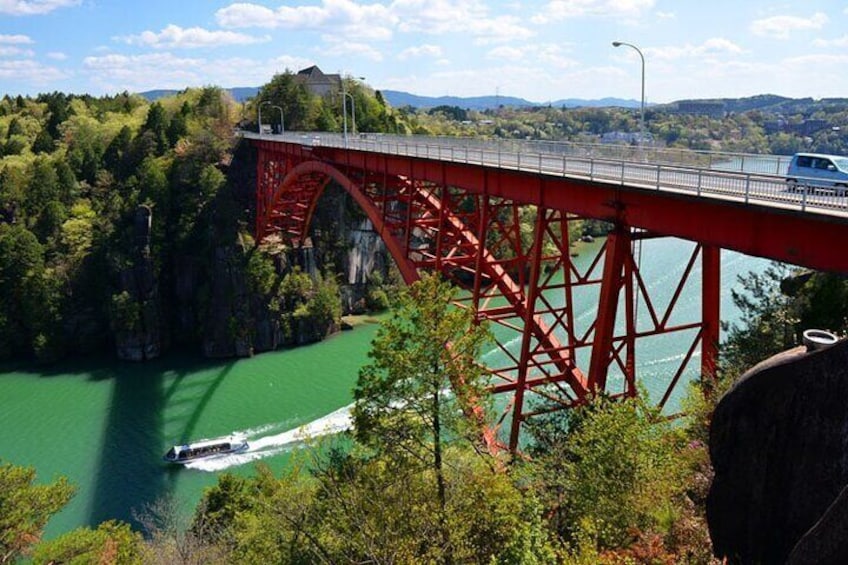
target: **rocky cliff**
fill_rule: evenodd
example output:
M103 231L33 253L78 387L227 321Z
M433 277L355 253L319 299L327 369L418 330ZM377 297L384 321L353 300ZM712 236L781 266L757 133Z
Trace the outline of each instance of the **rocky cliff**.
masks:
M210 213L211 224L202 247L175 254L171 259L151 257L151 226L157 219L152 208L139 206L134 228L136 244L128 266L118 273L117 312L113 312L116 351L120 359L141 361L159 356L173 338L174 343L191 347L197 346L209 357L249 356L254 353L321 339L336 326L321 327L308 317L296 316L284 322L272 296L252 286L248 269L252 253L264 254L273 266L277 284L296 267L314 279L330 270L337 274L344 313L364 311L369 278L375 270L385 277L387 266L385 247L368 220L341 188L329 184L317 209L311 228L313 236L300 248L292 249L279 245L267 245L257 248L239 233L238 224L249 224L254 199L256 163L255 154L248 145L242 144L228 168L227 201L218 203Z
M710 454L715 473L707 504L708 523L716 555L737 563L848 563L848 496L844 492L848 478L848 342L843 340L829 348L807 352L803 347L777 355L746 372L719 403L715 411L710 432Z
M115 336L116 351L118 358L123 360L142 361L159 357L163 348L163 329L158 277L150 252L150 237L152 221L152 210L146 206L139 206L136 212L133 228L135 240L135 249L129 266L120 272L119 292L113 300L113 307L122 310L112 316L116 319Z

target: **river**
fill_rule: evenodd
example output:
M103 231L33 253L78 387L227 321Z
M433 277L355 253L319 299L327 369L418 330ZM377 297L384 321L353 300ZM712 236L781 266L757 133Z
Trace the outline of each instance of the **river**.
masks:
M367 353L378 324L365 323L317 344L236 360L212 361L188 354L173 354L145 364L131 364L108 358L75 360L48 367L0 366L0 462L36 467L40 482L64 475L79 489L71 503L50 521L46 534L50 538L76 527L117 519L134 522L134 514L160 498L170 496L182 512L189 515L205 488L214 484L223 469L246 475L252 473L255 461L261 460L278 471L285 467L290 451L304 435L320 435L344 428L359 367L367 361ZM665 238L643 243L643 273L652 292L672 294L677 277L684 268L693 244ZM235 432L248 435L251 451L182 468L167 465L160 458L173 443L223 436ZM729 293L739 274L765 269L767 261L722 251L722 320L738 318ZM646 375L662 375L681 355L671 339L652 344L648 353L640 353L640 371ZM700 288L686 287L680 302L681 314L696 317L700 304ZM577 318L591 314L592 304L582 304ZM575 262L590 261L593 243Z

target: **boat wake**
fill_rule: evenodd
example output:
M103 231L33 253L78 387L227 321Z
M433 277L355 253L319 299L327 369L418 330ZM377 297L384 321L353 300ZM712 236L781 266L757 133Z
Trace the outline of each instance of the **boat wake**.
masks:
M248 450L238 453L209 457L185 464L186 468L208 472L217 472L256 461L285 452L302 443L311 439L342 432L352 428L351 410L353 405L348 405L320 418L295 429L272 435L260 435L274 428L273 424L231 434L247 438L249 446Z

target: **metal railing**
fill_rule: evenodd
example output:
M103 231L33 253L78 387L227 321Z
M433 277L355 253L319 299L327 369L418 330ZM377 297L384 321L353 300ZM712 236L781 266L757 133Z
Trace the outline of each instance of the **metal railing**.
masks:
M325 146L496 167L555 176L587 180L653 190L692 193L697 196L768 205L811 212L841 215L848 213L848 201L840 189L806 186L802 178L794 191L786 184L785 173L791 156L783 156L697 151L662 148L582 143L448 137L400 136L381 134L362 134L345 138L342 134L297 132L274 135L240 132L244 137L296 143L307 146Z

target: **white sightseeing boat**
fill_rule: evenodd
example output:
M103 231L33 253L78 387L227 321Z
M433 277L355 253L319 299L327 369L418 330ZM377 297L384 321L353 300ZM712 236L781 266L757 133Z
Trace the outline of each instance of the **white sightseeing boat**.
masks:
M166 462L183 464L200 459L245 451L250 447L244 438L234 436L229 437L205 440L184 445L175 445L165 454L163 458Z

